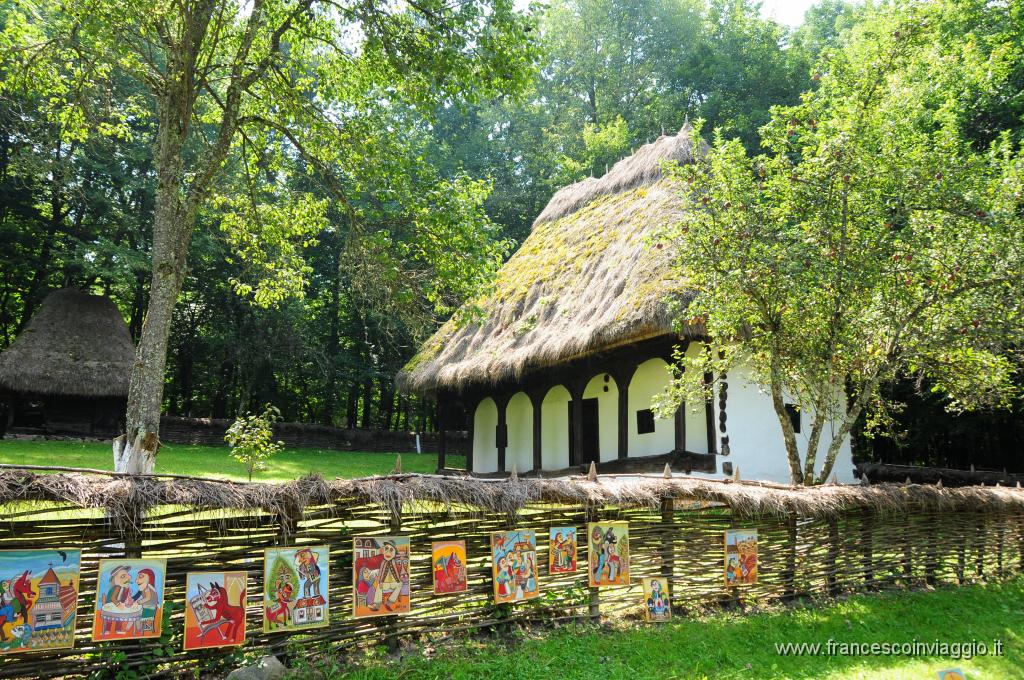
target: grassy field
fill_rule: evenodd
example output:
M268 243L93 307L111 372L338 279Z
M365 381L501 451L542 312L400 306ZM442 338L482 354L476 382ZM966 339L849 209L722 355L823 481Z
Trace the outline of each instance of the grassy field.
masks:
M349 452L315 449L285 449L270 460L268 470L254 474L254 481L280 481L293 479L314 471L327 479L338 477L347 478L388 473L394 469L396 455L392 453ZM113 462L111 444L102 442L29 441L0 440L0 463L81 467L112 470ZM247 476L245 466L231 458L227 447L192 446L169 444L160 449L155 472L245 480ZM434 472L436 468L437 454L402 453L402 470L408 472ZM462 462L459 456L449 457L456 466Z
M857 597L818 608L782 609L747 616L719 613L657 625L634 625L610 630L571 626L542 635L526 637L513 645L460 641L457 647L433 651L429 660L420 652L401 661L370 660L355 666L319 661L298 669L295 677L376 680L399 677L405 680L491 678L537 680L684 678L775 678L841 680L865 679L898 680L936 679L939 669L960 668L970 680L1024 678L1024 577L1007 583ZM997 639L1004 644L1004 655L956 659L949 656L781 656L775 645L806 642L826 644L829 639L844 643L969 642L976 640L990 645Z

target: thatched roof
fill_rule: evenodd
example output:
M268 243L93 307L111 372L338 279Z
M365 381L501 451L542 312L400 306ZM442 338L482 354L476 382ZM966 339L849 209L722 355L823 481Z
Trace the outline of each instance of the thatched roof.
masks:
M411 474L328 480L313 475L282 484L232 482L190 478L136 477L74 473L46 474L6 466L0 469L0 504L29 500L62 502L85 508L104 508L114 518L127 518L159 505L178 505L197 510L234 510L250 512L297 512L307 507L343 504L377 504L391 510L415 510L418 503L475 508L481 511L514 514L530 504L546 503L657 508L664 498L725 503L741 516L787 517L792 512L804 517L829 517L856 510L892 515L926 511L1024 511L1024 490L1019 488L980 486L945 488L939 485L881 484L864 486L830 485L808 488L764 483L722 481L675 476L599 476L595 482L583 477L548 479L510 479L496 480Z
M499 272L493 290L473 301L434 334L398 376L400 388L422 393L474 383L492 384L536 369L672 332L668 300L686 296L685 284L674 275L670 245L651 242L657 231L677 218L680 208L677 185L661 173L664 162L690 163L694 157L689 126L685 126L677 136L663 136L618 163L600 179L589 178L558 191L534 223L531 234Z
M49 294L27 326L10 347L0 354L0 388L21 393L91 397L127 397L129 375L134 356L134 348L127 326L118 309L109 298L90 295L79 290L61 289Z

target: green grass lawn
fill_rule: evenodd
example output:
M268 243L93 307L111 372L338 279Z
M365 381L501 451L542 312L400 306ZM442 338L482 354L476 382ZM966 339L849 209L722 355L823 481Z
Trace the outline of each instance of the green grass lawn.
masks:
M940 669L961 668L971 680L1024 678L1024 577L1006 583L856 597L817 608L780 609L751 615L716 613L696 618L680 618L669 624L637 624L606 629L574 625L523 639L511 646L462 640L457 645L434 651L431 660L418 653L399 662L372 659L351 667L314 660L296 671L296 676L380 680L399 677L405 680L453 678L551 679L568 680L591 678L640 680L648 678L780 678L836 680L871 679L898 680L935 680ZM780 656L775 644L808 642L825 644L830 638L838 642L968 642L975 640L990 644L997 638L1004 643L1004 655L957 659L947 657L817 656Z
M337 477L348 478L388 473L394 469L396 454L339 451L316 449L285 449L270 459L268 470L254 474L254 481L280 481L294 479L312 471L328 479ZM112 445L104 442L89 442L0 440L0 463L94 468L113 470ZM156 472L244 480L248 479L245 466L231 458L227 447L194 446L167 444L162 447L157 458ZM436 471L437 454L402 453L402 471L427 473ZM461 456L448 456L453 465L462 465Z

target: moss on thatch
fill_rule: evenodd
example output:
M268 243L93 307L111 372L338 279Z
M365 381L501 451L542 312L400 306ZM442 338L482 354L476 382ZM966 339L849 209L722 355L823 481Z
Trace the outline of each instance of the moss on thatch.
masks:
M130 371L134 357L134 348L127 326L118 309L109 298L91 295L77 290L63 289L50 293L27 326L10 347L0 354L0 387L9 391L28 394L91 397L127 397Z
M29 500L68 503L78 507L104 509L113 518L133 518L158 505L177 505L199 510L234 510L251 512L294 513L309 507L336 504L375 504L393 511L423 503L475 508L482 511L513 514L530 504L549 503L578 505L658 508L664 498L721 502L741 516L786 517L793 513L806 518L825 518L860 509L884 516L926 511L953 512L963 511L1024 512L1024 489L980 486L945 488L937 485L883 484L864 486L830 485L811 488L749 482L731 482L688 477L638 476L601 476L594 482L585 477L493 480L432 475L404 474L353 479L325 480L315 475L282 484L224 482L190 478L134 477L75 473L45 474L3 467L0 471L0 504Z
M676 220L680 209L677 185L661 173L664 162L690 162L693 157L689 130L687 126L676 136L664 136L621 161L600 179L590 178L558 191L535 222L531 234L500 271L492 291L468 304L478 313L457 315L428 340L397 377L400 388L421 393L517 378L529 371L672 332L669 299L686 297L686 286L673 274L671 247L649 242L659 229Z

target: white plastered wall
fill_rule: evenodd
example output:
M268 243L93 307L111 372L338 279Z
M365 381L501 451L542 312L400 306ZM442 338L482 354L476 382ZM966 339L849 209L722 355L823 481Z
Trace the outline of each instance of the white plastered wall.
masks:
M655 418L655 432L638 435L637 420L637 410L650 409L654 395L662 393L668 383L668 370L666 362L658 357L641 363L637 368L629 385L629 402L627 419L629 431L628 455L630 458L670 453L674 450L675 440L675 425L673 420Z
M569 464L569 448L568 403L572 399L568 389L563 386L559 385L550 389L543 399L541 415L542 422L541 426L542 436L541 450L542 454L542 469L549 470L557 470L567 468Z
M780 425L767 388L752 382L750 368L740 365L730 371L727 378L728 387L726 408L730 455L726 457L719 456L719 463L728 461L739 467L742 479L775 481L785 483L790 483L789 469ZM833 469L839 482L854 483L851 443L848 435L842 445ZM804 408L801 412L801 432L796 435L802 459L806 454L813 413ZM819 472L837 426L828 424L823 432L816 460ZM718 430L717 402L716 398L715 435L718 442L722 434Z
M506 421L508 433L508 441L506 451L506 470L511 471L514 465L517 472L525 472L533 469L533 409L529 398L523 391L514 395L508 403L506 413Z
M497 459L496 430L498 418L497 404L489 397L481 401L474 414L473 444L473 472L497 472Z
M598 398L599 448L599 460L603 462L613 460L618 457L618 389L613 378L608 373L602 373L593 377L588 383L583 394L583 399Z

